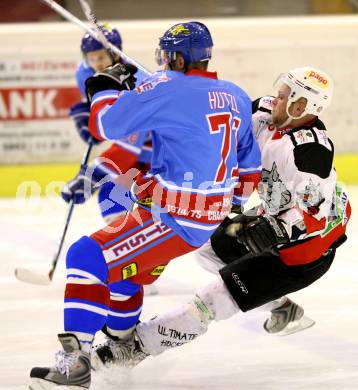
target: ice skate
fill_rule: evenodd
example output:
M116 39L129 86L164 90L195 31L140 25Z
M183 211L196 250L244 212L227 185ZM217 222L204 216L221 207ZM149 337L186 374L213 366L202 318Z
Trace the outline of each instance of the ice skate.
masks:
M92 367L95 369L100 369L103 365L107 366L111 364L117 365L122 367L131 368L137 365L149 355L143 351L140 341L139 341L134 334L129 340L121 340L114 337L111 338L107 336L104 343L94 347L92 351Z
M284 304L279 307L275 309L271 310L271 317L265 321L263 326L267 333L283 336L301 331L310 327L314 325L315 321L304 315L304 309L289 299L287 299Z
M91 370L90 357L88 353L81 351L80 343L75 335L68 333L58 335L59 340L63 347L63 351L59 351L56 355L56 364L52 367L34 367L31 371L30 375L31 379L30 390L43 390L54 389L59 387L69 389L88 389L91 381Z

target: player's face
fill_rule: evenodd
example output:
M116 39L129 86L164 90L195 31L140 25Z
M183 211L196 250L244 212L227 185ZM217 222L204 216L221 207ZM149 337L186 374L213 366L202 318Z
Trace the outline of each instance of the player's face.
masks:
M272 103L272 121L275 126L278 127L281 125L288 119L287 108L288 97L290 93L290 89L287 85L283 84L282 83L278 90L277 95L275 98Z
M87 61L90 67L91 67L97 72L101 71L112 64L112 59L108 53L105 49L101 49L101 50L94 51L87 53L86 58Z

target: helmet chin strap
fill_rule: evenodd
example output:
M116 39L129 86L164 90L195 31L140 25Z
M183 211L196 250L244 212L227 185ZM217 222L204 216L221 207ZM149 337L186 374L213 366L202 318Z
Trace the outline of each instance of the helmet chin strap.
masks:
M285 122L278 127L280 128L284 128L288 126L290 124L293 119L293 118L289 116Z
M306 114L306 109L301 113L302 114L296 117L293 117L289 112L289 106L294 102L290 99L289 99L286 106L286 112L288 116L287 120L279 127L286 127L294 120L303 118Z

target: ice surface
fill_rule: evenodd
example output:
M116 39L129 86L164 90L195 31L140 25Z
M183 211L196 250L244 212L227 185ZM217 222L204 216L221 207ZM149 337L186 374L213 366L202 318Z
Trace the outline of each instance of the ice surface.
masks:
M261 327L266 315L262 312L253 312L239 315L227 321L212 324L206 335L192 343L154 358L149 358L130 372L114 369L94 376L92 389L99 390L195 390L257 390L358 390L358 258L358 218L354 214L358 207L358 187L351 187L348 192L353 202L353 218L350 223L347 243L339 250L332 268L324 277L309 288L291 295L317 323L313 328L291 336L279 337L266 334ZM65 218L66 207L60 199L48 198L29 201L13 200L0 200L0 255L0 310L1 314L0 331L0 389L13 390L27 389L28 377L31 367L52 364L55 352L60 348L55 334L62 331L62 297L64 285L64 266L63 255L51 286L28 285L15 280L14 268L20 265L47 274ZM159 295L149 296L145 300L142 318L149 318L160 311L187 300L196 289L211 279L211 275L200 269L191 256L185 256L172 262L158 282ZM94 199L88 203L75 209L65 246L64 255L69 244L84 234L89 234L103 225Z

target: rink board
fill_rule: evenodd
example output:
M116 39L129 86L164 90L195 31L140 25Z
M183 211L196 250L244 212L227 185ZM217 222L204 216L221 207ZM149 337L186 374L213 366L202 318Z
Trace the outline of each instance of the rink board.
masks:
M357 72L358 44L358 15L350 16L251 18L218 18L201 20L209 27L214 39L213 57L209 69L217 71L220 79L233 81L243 88L252 99L277 92L272 90L272 84L279 74L295 67L307 65L321 68L331 75L334 81L334 95L331 107L321 116L334 143L336 153L358 153L358 147L354 125L356 121L356 103L358 95ZM80 99L75 80L75 71L81 56L79 45L83 32L78 26L65 22L51 23L0 24L0 40L8 44L0 46L0 164L22 164L71 163L79 160L83 149L68 113L70 106ZM152 71L158 68L153 59L159 36L178 20L149 20L145 21L112 21L122 34L125 52Z
M0 190L0 197L8 197L28 195L30 190L34 195L48 196L58 192L62 185L74 176L78 172L79 164L52 164L50 165L31 165L9 166L2 166L0 169L0 180L2 184ZM335 164L338 174L339 181L348 184L358 184L358 170L354 167L358 167L358 154L356 155L339 155L335 157Z

